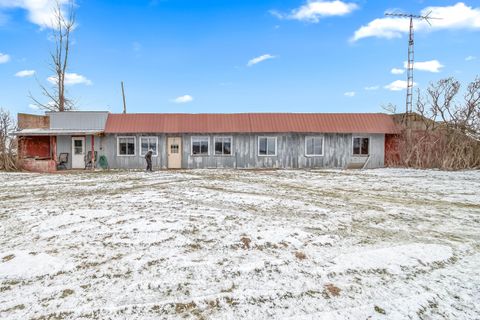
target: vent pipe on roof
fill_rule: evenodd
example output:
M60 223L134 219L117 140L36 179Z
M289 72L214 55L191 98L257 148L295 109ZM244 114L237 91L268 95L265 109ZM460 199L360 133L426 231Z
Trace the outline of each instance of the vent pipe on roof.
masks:
M124 84L122 80L121 83L122 92L123 102L123 113L126 114L126 102L124 88Z

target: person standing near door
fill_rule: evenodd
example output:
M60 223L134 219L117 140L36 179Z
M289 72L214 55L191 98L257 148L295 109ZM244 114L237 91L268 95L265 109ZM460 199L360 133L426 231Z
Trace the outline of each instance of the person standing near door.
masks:
M146 171L148 171L152 172L152 159L153 151L151 148L145 155L146 163L147 161L147 166Z

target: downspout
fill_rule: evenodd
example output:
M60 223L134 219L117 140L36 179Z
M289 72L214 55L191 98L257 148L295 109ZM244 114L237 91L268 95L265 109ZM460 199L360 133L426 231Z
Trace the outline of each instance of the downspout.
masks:
M95 168L95 161L94 144L94 136L92 133L91 138L91 156L92 165L91 167L93 171Z

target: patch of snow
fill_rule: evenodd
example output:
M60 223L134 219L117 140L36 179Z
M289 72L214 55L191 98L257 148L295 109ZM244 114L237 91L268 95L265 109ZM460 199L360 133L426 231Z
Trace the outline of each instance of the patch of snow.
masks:
M409 267L422 266L436 262L445 262L453 256L452 248L444 245L430 244L424 244L417 243L406 245L375 249L363 250L358 248L355 252L339 255L333 261L334 266L329 269L329 272L336 272L340 273L349 270L374 270L385 269L392 273L400 274L402 271L402 267Z
M55 318L75 319L93 317L111 319L172 319L201 317L211 319L437 319L476 319L479 313L480 249L478 245L480 224L480 171L446 172L431 170L381 169L353 171L333 170L287 170L265 171L215 170L163 171L149 173L134 171L87 172L50 175L0 172L0 319Z
M0 253L0 277L4 279L28 279L40 276L54 274L60 271L64 271L71 268L73 266L61 258L56 257L43 253L31 253L20 251L11 251ZM8 257L12 256L14 257L6 261L1 261L2 257Z

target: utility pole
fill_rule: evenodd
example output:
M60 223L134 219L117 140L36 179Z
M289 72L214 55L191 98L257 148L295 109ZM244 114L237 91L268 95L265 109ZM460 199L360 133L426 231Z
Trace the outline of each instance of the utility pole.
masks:
M126 114L126 102L124 88L124 84L122 80L121 83L122 92L123 102L123 114Z

